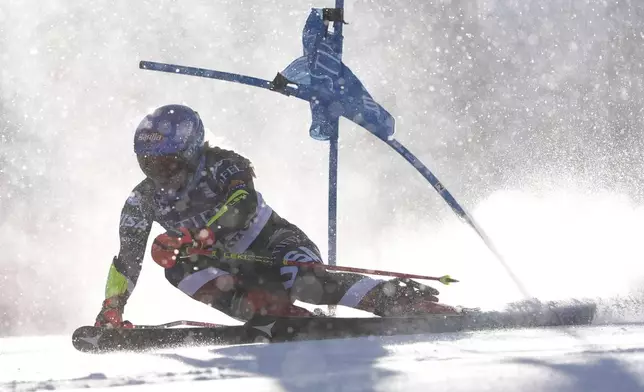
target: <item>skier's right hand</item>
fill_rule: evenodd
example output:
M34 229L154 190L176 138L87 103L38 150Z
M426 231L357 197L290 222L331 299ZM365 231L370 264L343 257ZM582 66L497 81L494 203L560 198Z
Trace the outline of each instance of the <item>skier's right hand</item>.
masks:
M171 268L175 266L177 262L177 258L186 247L193 247L202 249L210 247L215 243L215 235L212 229L207 227L192 231L185 227L180 227L179 229L171 230L159 235L155 238L151 247L151 253L153 260L164 268Z
M116 328L133 328L132 322L127 321L123 321L122 316L124 308L125 302L121 296L115 296L106 299L103 301L102 308L95 321L95 327Z

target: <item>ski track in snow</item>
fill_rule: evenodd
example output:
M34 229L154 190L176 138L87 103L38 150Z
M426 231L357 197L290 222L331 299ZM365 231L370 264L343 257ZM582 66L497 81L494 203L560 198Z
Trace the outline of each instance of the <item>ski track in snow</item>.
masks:
M69 336L7 338L0 340L0 390L15 391L101 389L112 391L206 390L295 391L570 391L578 392L603 391L619 392L644 391L644 325L625 324L620 326L597 326L563 329L525 330L329 340L325 341L170 349L143 353L87 354L77 352L72 348Z

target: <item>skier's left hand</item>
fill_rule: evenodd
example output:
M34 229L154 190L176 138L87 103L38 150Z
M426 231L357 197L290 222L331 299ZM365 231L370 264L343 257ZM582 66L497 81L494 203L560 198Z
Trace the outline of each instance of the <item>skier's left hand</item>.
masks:
M115 328L133 328L132 322L127 321L123 321L123 313L125 301L119 296L114 296L104 300L101 310L96 318L95 325L96 327Z
M208 248L212 246L215 242L215 236L213 231L208 227L191 231L184 227L182 227L177 230L169 231L156 237L151 248L152 257L155 262L165 268L172 268L177 263L177 258L187 247Z

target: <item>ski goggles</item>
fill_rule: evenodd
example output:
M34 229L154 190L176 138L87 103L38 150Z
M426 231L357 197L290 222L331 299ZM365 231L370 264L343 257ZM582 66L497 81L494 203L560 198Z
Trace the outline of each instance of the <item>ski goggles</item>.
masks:
M186 172L190 170L192 165L191 165L182 157L178 155L150 155L142 154L137 156L140 168L148 178L155 180L166 180L171 178L182 172Z

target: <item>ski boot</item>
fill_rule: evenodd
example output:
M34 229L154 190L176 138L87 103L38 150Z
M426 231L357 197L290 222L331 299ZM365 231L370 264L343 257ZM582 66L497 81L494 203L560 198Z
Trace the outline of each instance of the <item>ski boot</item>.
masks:
M238 317L247 320L258 314L264 316L289 317L313 317L315 314L306 309L293 304L286 293L269 291L259 289L240 293L233 298L232 309L234 314Z
M378 316L387 317L417 316L431 314L450 314L461 313L461 309L439 303L437 296L440 293L436 289L409 279L396 278L388 281L382 282L369 292L358 305L356 308L370 312Z
M282 287L281 283L273 285L258 286L246 288L240 286L238 277L230 275L224 275L205 284L191 297L197 301L202 302L238 320L247 321L257 315L284 317L311 317L313 313L304 308L294 305L287 293Z

